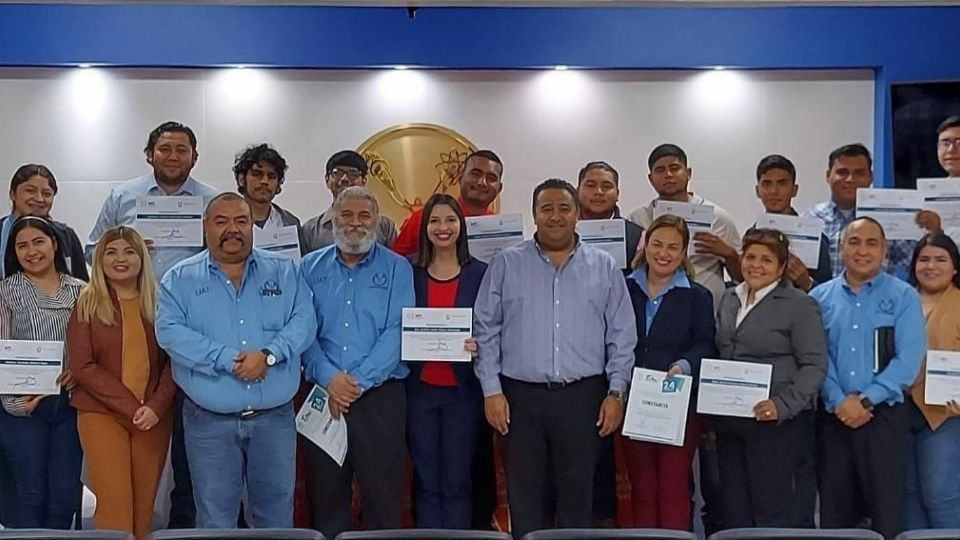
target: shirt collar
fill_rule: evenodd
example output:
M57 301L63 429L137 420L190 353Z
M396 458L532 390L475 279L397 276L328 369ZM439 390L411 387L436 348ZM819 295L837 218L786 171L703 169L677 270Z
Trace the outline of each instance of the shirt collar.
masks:
M197 181L193 177L188 175L187 179L179 187L174 193L170 194L170 196L192 196L198 193L197 186ZM147 193L151 195L157 194L162 195L166 195L166 193L159 184L154 174L147 175L149 179L147 190Z
M884 278L885 274L882 268L877 275L863 282L863 283L859 292L872 289L876 285L878 281ZM841 275L842 280L841 282L845 290L849 291L853 294L857 294L849 285L847 278L847 271L845 268Z
M373 262L376 258L377 252L380 248L379 242L374 242L372 248L362 257L354 268L365 266ZM335 258L338 264L345 268L350 268L340 259L340 248L334 245Z
M536 232L530 242L534 247L538 255L543 260L552 264L553 264L544 253L539 243ZM580 250L581 242L579 234L575 232L575 241L574 246L567 260L571 260L576 254Z
M334 215L333 204L321 215L319 222L322 227L326 227L328 225L332 226L332 222Z
M658 298L663 296L671 290L675 288L689 288L691 287L689 278L686 273L682 268L678 268L675 272L671 280L666 287L662 288L657 296ZM648 279L646 266L641 266L628 277L634 280L649 299L650 295L648 287Z
M779 285L779 281L774 281L774 282L762 288L755 293L754 298L753 306L759 303ZM747 282L742 282L735 287L735 292L739 299L742 307L746 307L748 298L749 288Z
M221 268L213 258L208 247L203 253L203 258L205 263L208 268L215 269L222 272ZM251 267L256 267L259 256L257 250L253 249L246 259L244 274L246 274L247 269Z

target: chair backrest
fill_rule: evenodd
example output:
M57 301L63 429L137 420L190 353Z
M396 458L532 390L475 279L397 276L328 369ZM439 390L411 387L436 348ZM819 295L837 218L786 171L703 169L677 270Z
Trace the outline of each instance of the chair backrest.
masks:
M743 528L741 529L731 529L718 532L711 535L708 540L781 540L869 540L883 540L883 536L874 531L863 529L818 529L796 528Z
M395 529L388 530L351 531L340 533L335 540L511 540L511 536L506 532L459 530L425 529Z
M151 536L151 540L196 540L219 539L248 539L271 540L326 540L323 534L317 531L308 529L265 528L263 529L173 529L154 532Z
M610 540L633 539L660 540L698 540L692 532L661 529L625 529L603 528L601 529L554 529L534 531L524 535L523 540Z
M920 530L906 531L898 535L895 540L960 540L960 529L926 529Z
M5 529L0 531L0 539L5 540L71 540L75 539L96 540L134 540L134 536L126 532L105 530L76 530L20 529Z

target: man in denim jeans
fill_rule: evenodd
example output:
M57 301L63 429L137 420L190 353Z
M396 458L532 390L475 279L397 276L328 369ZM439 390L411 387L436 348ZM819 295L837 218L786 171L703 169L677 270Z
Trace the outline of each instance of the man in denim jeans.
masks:
M310 292L292 258L252 248L253 217L249 206L239 194L225 193L212 199L203 216L207 250L176 264L161 280L156 326L158 343L172 356L174 379L186 395L183 412L186 447L197 509L198 528L235 528L244 487L249 495L248 508L252 516L251 527L292 527L296 433L292 400L300 381L300 357L317 330Z

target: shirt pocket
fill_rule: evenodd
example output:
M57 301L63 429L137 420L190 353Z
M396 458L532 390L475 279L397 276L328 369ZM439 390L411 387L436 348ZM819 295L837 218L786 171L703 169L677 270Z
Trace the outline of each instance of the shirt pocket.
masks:
M277 332L283 329L286 319L286 304L282 296L265 296L261 298L261 317L263 329L268 331Z

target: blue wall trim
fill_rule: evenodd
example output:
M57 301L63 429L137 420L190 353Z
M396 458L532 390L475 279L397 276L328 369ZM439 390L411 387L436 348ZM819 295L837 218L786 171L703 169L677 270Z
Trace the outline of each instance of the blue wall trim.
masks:
M892 160L889 105L890 83L960 79L960 58L953 52L960 35L960 7L618 8L420 8L412 21L404 8L316 7L196 5L39 5L1 4L0 13L0 66L58 66L88 63L121 66L203 67L243 64L295 68L373 68L400 64L453 69L535 69L559 64L596 69L688 69L721 65L745 69L872 68L877 74L875 127L876 173L879 184L892 185Z

